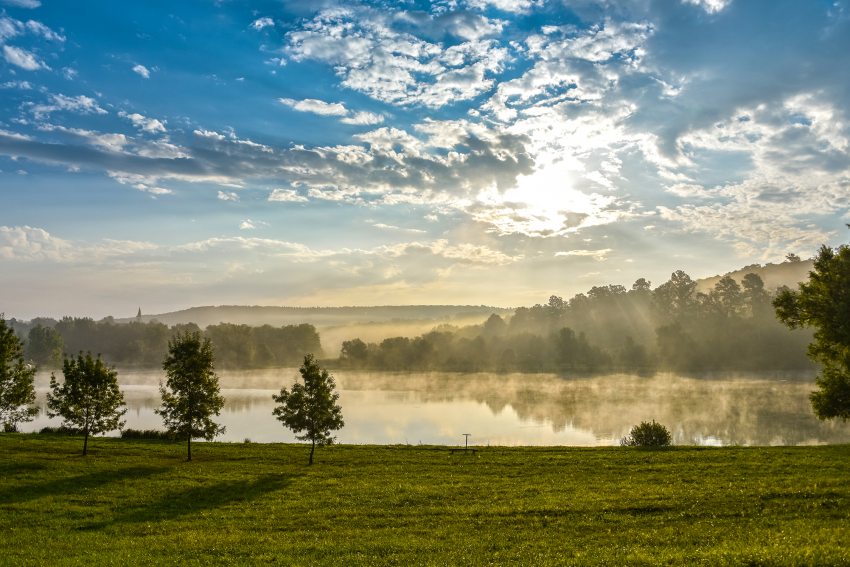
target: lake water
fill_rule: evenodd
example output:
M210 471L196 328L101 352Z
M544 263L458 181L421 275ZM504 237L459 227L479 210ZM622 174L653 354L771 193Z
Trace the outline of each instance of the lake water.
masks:
M645 377L621 374L575 378L541 374L386 373L335 371L346 426L336 434L338 442L358 444L463 444L463 433L471 433L470 445L560 445L581 446L614 445L638 422L653 419L669 427L677 444L726 445L789 445L849 442L850 424L818 421L814 416L807 396L814 387L812 376L756 376L746 375L695 378L666 374ZM228 429L218 440L240 442L246 439L256 442L293 442L295 437L271 416L274 403L271 396L298 377L297 368L241 372L220 372L219 376L226 404L218 421ZM153 411L160 405L158 383L163 374L155 371L118 371L128 408L125 428L162 429L161 420ZM38 401L43 413L20 429L29 432L60 421L46 418L43 409L49 376L41 373L37 378Z

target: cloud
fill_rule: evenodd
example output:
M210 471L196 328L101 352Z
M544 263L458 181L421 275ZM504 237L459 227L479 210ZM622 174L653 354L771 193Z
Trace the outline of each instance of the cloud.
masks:
M383 230L403 232L415 234L424 234L428 232L421 229L409 228L405 228L393 225L389 225L382 223L371 223L373 227Z
M282 104L300 112L307 112L323 116L327 116L342 117L341 122L346 124L359 125L373 125L382 123L385 120L383 115L365 111L353 112L346 108L344 104L340 103L330 103L316 99L309 99L297 100L289 98L279 98L278 101Z
M145 79L149 79L151 74L149 69L143 65L137 64L132 67L132 71L136 73Z
M32 20L28 20L24 25L28 31L45 39L50 41L63 42L67 39L64 36L53 31L52 29L40 22Z
M714 14L720 12L725 9L728 5L732 3L732 0L682 0L684 3L700 7L710 14Z
M42 118L56 111L66 111L81 114L107 114L107 111L100 107L95 99L82 95L74 97L61 94L49 95L50 103L46 104L34 104L30 103L30 109L36 117Z
M384 122L384 116L380 114L377 114L365 111L362 111L351 114L351 115L341 119L342 123L356 125L376 125Z
M217 194L217 198L223 201L238 202L240 199L239 195L235 192L231 191L227 192L219 190Z
M309 202L308 198L301 195L296 191L291 189L275 189L268 195L268 202L287 202L300 203Z
M473 8L482 10L491 7L502 11L516 13L524 13L529 11L534 7L543 5L544 0L467 0L467 4Z
M158 182L157 178L123 172L109 171L108 175L122 185L128 185L139 191L148 193L154 197L173 194L173 190L156 185Z
M33 9L37 8L41 6L41 2L38 0L2 0L0 3L15 7L25 8L29 9Z
M494 80L492 76L503 71L508 59L508 50L494 40L479 38L480 34L466 34L465 41L445 48L440 44L422 39L409 32L396 30L391 16L362 7L326 9L305 23L301 29L288 32L284 51L294 61L317 61L333 67L345 87L364 93L377 100L396 105L421 105L437 108L456 102L473 98L492 87ZM499 30L494 23L489 32ZM468 24L461 29L469 30Z
M274 26L274 22L272 18L266 17L262 17L255 20L251 23L251 27L256 30L261 30L265 28Z
M118 115L131 121L133 125L141 130L151 133L162 133L166 132L165 124L159 120L151 118L148 118L140 114L136 113L129 114L121 110Z
M278 101L282 104L300 112L307 112L325 116L344 116L348 114L348 111L342 103L329 103L315 99L311 99L297 100L289 98L279 98Z
M29 71L33 71L41 69L51 69L47 65L32 53L24 49L8 45L3 45L3 54L5 59L8 63Z
M603 261L607 259L607 257L613 250L609 248L604 249L592 250L586 250L582 249L565 251L559 251L554 254L555 257L586 257L598 261Z

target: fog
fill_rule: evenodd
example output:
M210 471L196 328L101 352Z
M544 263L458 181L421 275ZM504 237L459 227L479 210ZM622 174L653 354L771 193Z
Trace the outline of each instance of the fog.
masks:
M697 378L663 373L652 377L618 374L581 378L567 378L549 374L382 373L335 371L346 426L338 434L338 442L388 444L460 444L464 433L472 433L471 442L478 445L560 445L587 446L616 444L639 421L654 419L671 429L675 444L722 445L791 445L847 442L850 437L850 424L818 421L813 415L807 397L813 386L811 375L727 375ZM272 394L297 379L297 368L220 373L226 404L219 421L228 428L223 441L290 442L295 438L272 417ZM157 386L162 374L149 371L124 371L119 374L129 409L126 427L138 429L161 428L161 421L153 411L160 404ZM42 415L22 429L28 432L59 423ZM49 377L41 373L38 378L38 403L43 406Z

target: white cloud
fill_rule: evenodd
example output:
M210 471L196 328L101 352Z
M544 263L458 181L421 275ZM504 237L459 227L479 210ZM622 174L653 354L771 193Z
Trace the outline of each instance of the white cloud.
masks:
M60 34L56 33L52 29L40 22L32 20L29 20L24 24L27 30L32 33L50 41L64 42L66 38Z
M309 202L308 198L291 189L275 189L268 195L268 201L273 202L287 202L300 203Z
M307 112L323 116L327 116L342 117L341 122L346 124L359 125L374 125L382 123L385 120L383 115L365 111L353 112L346 108L344 104L340 103L330 103L315 99L309 99L297 100L289 98L279 98L278 101L282 104L300 112Z
M172 190L167 188L161 187L157 185L158 179L154 177L122 172L109 171L108 175L120 184L130 186L139 191L151 194L153 197L173 194Z
M238 202L240 199L239 195L235 192L231 191L227 192L219 190L216 197L220 200L232 202Z
M256 229L256 225L254 223L251 219L246 219L241 222L239 226L240 231L241 230L251 230Z
M384 223L372 223L373 227L383 230L403 232L415 234L424 234L428 231L412 228L405 228L393 225L389 225Z
M24 49L8 45L3 45L3 52L5 60L9 63L23 69L33 71L41 69L51 69L44 62L39 59L32 53Z
M556 252L554 257L586 257L591 258L597 261L603 261L607 259L607 257L613 250L609 248L604 249L592 250L581 250L583 249Z
M261 30L265 28L265 27L269 27L274 26L274 22L272 18L266 17L262 17L255 20L251 23L251 27L256 30Z
M100 107L95 99L82 95L74 97L68 96L61 94L50 95L50 104L31 104L30 109L36 116L40 118L56 111L67 111L82 114L107 114L107 111Z
M543 4L545 0L467 0L467 3L470 7L478 9L484 9L491 7L502 11L516 13L523 13L527 12L532 8Z
M38 0L2 0L2 3L8 5L16 7L31 9L37 8L41 6L41 2Z
M329 103L315 99L311 99L297 100L289 98L279 98L278 101L282 104L300 112L307 112L325 116L344 116L348 114L348 111L342 103Z
M399 105L419 104L435 108L474 97L490 88L494 82L493 76L503 70L508 61L508 51L496 41L481 39L478 33L466 36L467 41L448 47L394 29L391 15L363 8L335 8L324 10L300 29L287 34L285 51L294 61L313 60L333 66L344 86L366 94L378 100ZM498 29L499 24L490 24L489 32ZM470 26L465 24L459 29L470 30Z
M710 14L719 13L732 3L732 0L682 0L683 3L700 7Z
M149 118L137 113L129 114L121 110L118 115L131 121L134 126L144 131L152 133L164 133L166 130L164 123L159 120L153 118Z
M384 119L384 115L364 111L360 111L341 119L341 122L354 125L374 125L383 123Z
M132 67L132 71L136 73L145 79L149 79L151 74L149 69L143 65L137 64Z

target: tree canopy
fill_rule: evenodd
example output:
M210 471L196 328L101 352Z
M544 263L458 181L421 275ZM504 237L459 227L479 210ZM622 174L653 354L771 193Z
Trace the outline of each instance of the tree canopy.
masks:
M31 406L35 399L34 383L35 367L26 363L24 359L22 344L13 331L6 323L5 319L0 315L0 423L5 431L16 431L18 423L31 420L38 413L37 409Z
M330 445L334 440L331 432L344 427L341 407L337 403L339 395L335 390L335 381L326 369L320 368L313 355L308 353L300 370L303 383L295 383L290 390L282 388L279 395L273 395L273 399L280 404L272 411L277 419L294 432L297 439L311 442L309 464L312 465L316 445Z
M81 351L76 358L64 359L63 366L64 383L60 384L56 379L55 375L51 375L50 388L47 399L48 403L48 416L53 417L62 416L63 426L82 430L84 437L83 455L87 454L88 437L121 428L124 423L121 419L126 412L123 395L118 384L116 371L106 366L100 357L93 358L89 352L84 355Z
M773 302L778 318L791 328L810 327L815 329L813 342L808 347L809 356L821 365L821 371L816 379L818 389L811 394L812 405L817 416L822 419L839 418L846 420L850 417L850 246L844 244L835 249L825 246L821 246L807 281L800 284L798 290L783 289Z
M191 439L196 438L211 440L226 430L214 421L213 417L219 415L225 401L221 395L218 378L214 371L214 353L210 339L204 338L197 332L184 332L175 336L168 342L168 352L163 363L166 376L165 384L160 383L160 391L163 405L155 411L161 416L168 432L187 441L187 460L191 460Z

